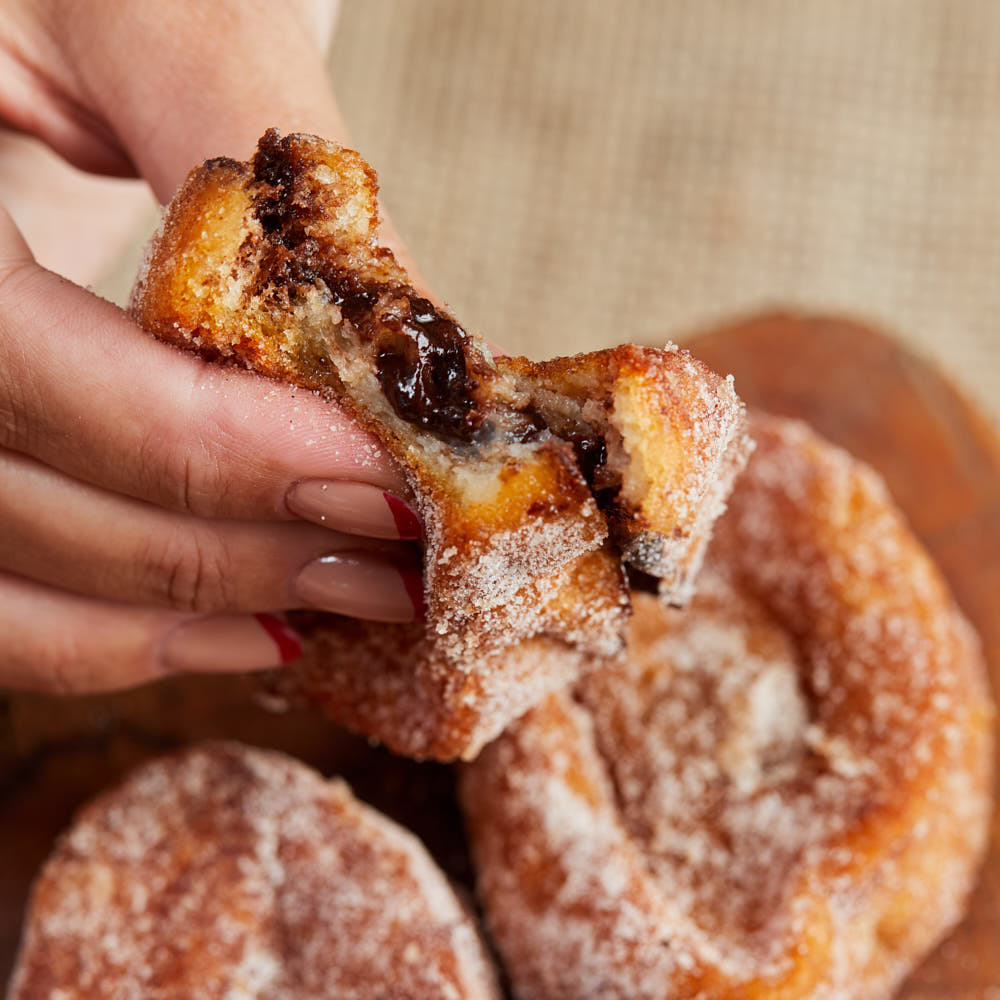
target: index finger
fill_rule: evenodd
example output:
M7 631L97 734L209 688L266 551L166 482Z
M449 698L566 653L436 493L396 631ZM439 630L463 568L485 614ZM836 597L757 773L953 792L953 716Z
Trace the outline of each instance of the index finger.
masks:
M205 516L266 519L293 517L285 502L290 486L303 479L338 479L371 484L394 492L406 489L400 471L374 438L328 401L311 392L279 384L238 369L223 368L156 341L140 330L121 310L35 264L8 217L0 211L0 274L3 308L0 318L0 445L31 456L74 477L120 493Z

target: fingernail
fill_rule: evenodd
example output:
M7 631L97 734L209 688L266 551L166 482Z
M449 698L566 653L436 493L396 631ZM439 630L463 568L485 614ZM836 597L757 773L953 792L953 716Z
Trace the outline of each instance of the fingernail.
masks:
M422 533L420 522L413 510L402 500L371 484L333 480L306 479L295 483L286 494L286 504L294 514L312 522L343 532L377 538L412 540L419 539Z
M274 642L278 649L282 664L290 663L302 656L303 648L302 641L296 632L284 621L276 615L265 613L258 613L252 616Z
M422 536L422 525L415 512L403 501L389 493L383 492L383 498L394 519L398 533L398 537L402 540L419 540Z
M167 672L237 671L254 670L278 666L298 659L302 652L301 638L284 622L272 614L252 615L214 615L179 625L164 637L160 653L162 664Z
M322 557L308 564L300 573L295 583L296 596L306 606L364 619L389 622L409 622L423 617L423 583L416 558L401 557L394 560L386 555L359 551L345 551Z

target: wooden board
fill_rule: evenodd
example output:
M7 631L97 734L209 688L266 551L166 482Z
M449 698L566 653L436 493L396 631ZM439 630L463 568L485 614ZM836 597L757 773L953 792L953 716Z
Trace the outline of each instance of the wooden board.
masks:
M843 321L775 316L729 327L689 342L715 368L736 373L738 390L748 402L802 418L882 471L914 527L941 564L965 610L983 634L995 689L1000 688L1000 445L981 417L934 371L882 335ZM181 678L133 692L68 700L21 694L0 695L0 990L14 959L27 890L59 831L67 825L74 809L141 759L188 741L219 736L287 750L327 773L342 772L362 797L414 828L457 881L468 884L469 870L447 768L403 762L339 732L308 710L273 715L253 703L253 680L229 677ZM1000 828L995 824L993 849L968 919L911 979L902 993L909 1000L1000 1000Z
M1000 689L1000 441L982 416L939 373L890 338L863 325L835 319L778 314L738 323L690 339L684 344L718 371L734 373L738 394L751 405L808 421L821 433L879 469L915 531L941 566L961 606L982 636L995 695ZM994 816L990 853L966 920L911 977L899 995L907 1000L1000 1000L1000 817Z

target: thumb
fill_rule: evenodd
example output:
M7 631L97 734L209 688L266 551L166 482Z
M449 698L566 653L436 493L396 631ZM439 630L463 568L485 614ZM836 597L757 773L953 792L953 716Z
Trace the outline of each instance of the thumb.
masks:
M271 126L283 133L304 132L352 145L332 89L324 55L337 4L264 3L259 0L217 0L210 5L190 0L166 4L137 0L127 3L80 4L69 1L58 3L58 43L139 174L149 182L160 201L166 203L191 169L207 159L223 155L239 159L249 159L260 136ZM380 240L393 251L418 290L431 294L407 248L383 211Z
M295 3L272 4L256 0L215 0L211 5L190 0L167 4L135 0L124 3L58 3L54 22L58 43L99 113L119 139L140 174L148 180L160 201L167 201L192 167L213 156L249 157L259 136L272 125L283 132L305 131L346 142L347 133L331 89L322 48L326 44L311 8Z

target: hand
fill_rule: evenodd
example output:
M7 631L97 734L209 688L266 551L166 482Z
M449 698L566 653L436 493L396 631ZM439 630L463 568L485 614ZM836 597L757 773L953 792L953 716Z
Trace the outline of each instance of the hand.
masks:
M252 669L276 665L298 655L298 637L267 609L307 606L389 621L413 619L420 570L410 549L397 540L419 536L419 522L398 495L406 493L400 473L373 438L316 396L235 370L224 370L150 339L114 306L38 265L8 215L0 214L0 684L70 691L126 686L176 670ZM141 176L166 201L191 167L212 155L248 156L266 126L347 139L327 78L321 46L332 20L329 5L298 6L231 0L214 4L48 0L0 5L0 115L9 125L38 136L77 167L108 174Z

